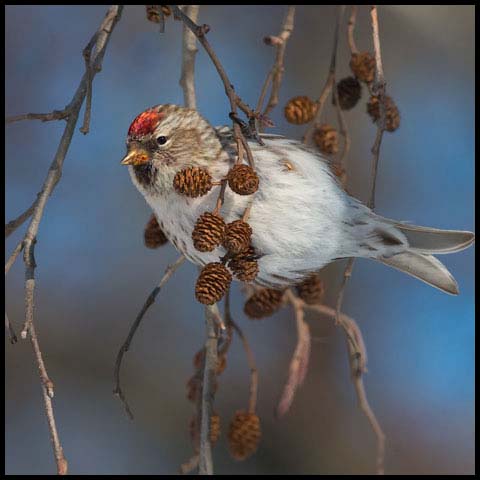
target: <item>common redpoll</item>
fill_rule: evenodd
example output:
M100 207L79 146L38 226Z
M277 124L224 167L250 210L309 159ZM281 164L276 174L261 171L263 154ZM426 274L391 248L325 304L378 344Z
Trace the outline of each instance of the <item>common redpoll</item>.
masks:
M276 135L261 135L264 146L253 140L249 141L255 162L255 171L259 181L258 189L253 195L240 195L226 187L221 214L226 224L241 219L246 208L251 205L248 223L252 229L251 244L258 256L258 274L254 282L267 287L280 288L299 283L334 260L352 257L373 259L400 270L448 293L458 294L457 283L442 263L431 255L458 252L474 242L474 233L415 226L381 217L347 194L331 171L327 161L316 151L299 142ZM229 128L214 128L195 110L167 104L153 107L138 115L129 128L127 140L127 154L121 163L127 165L133 182L155 213L161 228L173 245L197 266L219 261L228 253L220 243L213 251L200 252L193 245L192 232L199 216L215 209L219 187L213 187L205 195L194 198L179 194L172 183L177 172L188 167L197 167L210 174L214 185L225 179L236 158L236 148Z

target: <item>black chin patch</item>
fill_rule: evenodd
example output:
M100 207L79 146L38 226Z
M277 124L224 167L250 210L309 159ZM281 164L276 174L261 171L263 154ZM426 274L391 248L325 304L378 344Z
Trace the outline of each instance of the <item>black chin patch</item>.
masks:
M145 188L151 188L155 183L158 171L152 164L150 161L146 163L141 165L137 165L133 167L136 178L139 183Z

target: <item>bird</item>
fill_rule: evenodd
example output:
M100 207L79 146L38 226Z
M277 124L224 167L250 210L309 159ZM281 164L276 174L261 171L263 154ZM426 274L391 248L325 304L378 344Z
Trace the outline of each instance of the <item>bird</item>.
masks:
M434 255L459 252L474 243L474 234L468 231L439 229L414 225L380 216L346 192L331 169L330 161L312 148L296 140L273 134L260 134L260 140L251 137L247 140L253 156L255 172L258 177L258 189L253 195L239 195L229 188L225 189L221 213L226 223L242 219L245 209L249 209L248 223L252 229L251 242L258 260L258 273L254 281L256 285L276 289L283 289L298 284L333 261L350 258L368 258L397 269L447 293L455 295L459 293L457 282L448 270ZM188 260L201 267L224 258L227 252L221 244L210 252L197 251L192 240L192 232L200 215L213 211L217 203L218 191L214 188L204 195L194 198L180 194L174 187L175 174L184 168L195 167L207 170L215 184L220 184L237 160L236 141L230 127L213 127L197 110L172 104L160 104L147 109L135 117L128 130L126 144L127 152L121 163L128 166L131 180L153 211L162 230L170 241Z

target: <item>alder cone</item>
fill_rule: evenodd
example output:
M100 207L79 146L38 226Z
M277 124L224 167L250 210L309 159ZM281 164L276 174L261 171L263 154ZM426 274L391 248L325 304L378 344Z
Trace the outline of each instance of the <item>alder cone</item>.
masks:
M241 220L237 220L226 225L225 236L223 241L223 245L230 253L237 254L245 250L249 247L252 233L252 229L249 224Z
M285 117L289 123L300 125L310 122L314 118L318 108L316 103L307 96L298 96L289 100L286 105L284 109L284 113Z
M232 280L232 275L222 263L214 262L206 265L201 271L196 283L195 292L195 296L200 303L208 305L212 305L221 299L229 287Z
M164 16L170 16L172 12L171 8L167 5L146 5L146 11L147 19L155 23L160 23L160 10L161 10Z
M256 414L243 411L237 411L229 427L228 440L230 452L233 458L240 461L245 459L252 455L257 450L261 434L260 422L259 418Z
M366 83L370 83L374 80L375 72L375 59L373 55L368 52L363 52L361 53L353 53L350 62L350 67L356 78L361 81Z
M181 194L193 198L205 195L207 193L212 189L212 178L207 170L199 167L188 167L176 173L173 181L173 185L176 191Z
M400 113L393 99L389 96L385 96L386 122L385 129L390 132L394 131L399 128L400 122ZM367 105L367 112L375 123L380 120L380 102L378 96L371 96L369 101Z
M212 445L217 442L221 432L220 427L220 417L217 413L213 413L210 418L210 430L209 434L210 438L210 442ZM190 434L193 445L198 445L200 440L200 429L197 420L197 415L195 415L191 418L190 425Z
M193 246L200 252L210 252L212 251L221 244L224 238L226 225L222 217L205 211L197 220L192 233Z
M257 260L258 256L252 246L249 246L247 249L237 254L230 258L228 262L228 266L233 273L240 281L247 282L252 282L256 277L258 273L259 269Z
M283 291L266 288L256 291L253 295L249 297L244 306L244 311L247 316L253 319L258 319L270 316L278 310L282 303Z
M323 281L315 274L307 278L303 282L296 286L297 292L300 298L308 304L320 303L324 295L325 289Z
M258 191L259 179L255 171L250 166L243 164L237 164L232 167L229 172L227 177L229 186L234 192L240 195L250 195Z
M338 82L337 87L336 85L338 95L339 105L342 110L350 110L356 106L361 97L361 85L358 80L354 77L346 77ZM335 103L335 97L333 97L334 105Z
M144 233L144 243L147 248L155 249L167 243L168 239L160 227L156 218L154 214L152 214L145 228Z
M328 124L322 124L315 129L314 134L314 141L317 146L321 152L330 155L336 154L339 148L338 141L338 134L335 128Z

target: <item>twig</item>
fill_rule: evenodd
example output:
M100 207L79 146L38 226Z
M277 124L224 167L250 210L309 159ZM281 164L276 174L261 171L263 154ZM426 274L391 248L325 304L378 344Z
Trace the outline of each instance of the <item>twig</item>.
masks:
M68 118L70 114L70 109L68 105L65 109L61 110L55 110L49 113L31 113L25 114L6 117L5 122L7 124L19 121L28 120L40 120L43 122L58 120L64 120Z
M171 5L173 13L175 19L181 20L194 34L202 45L209 56L217 71L221 79L224 86L225 92L229 100L232 115L237 115L237 107L240 101L224 69L206 37L210 29L208 25L204 24L201 26L198 25L176 5ZM253 156L249 146L238 124L234 120L233 125L233 133L236 141L242 141L249 164L253 166ZM251 112L249 116L254 116L254 111L253 113L242 100L243 107Z
M10 235L28 219L34 212L38 202L38 196L41 194L38 194L37 199L33 202L31 206L16 218L5 224L5 239Z
M194 109L196 108L196 99L194 79L195 59L198 49L196 45L196 37L184 23L183 28L182 66L181 77L179 82L184 94L184 103L186 107ZM193 22L197 22L200 5L188 5L186 8L186 15L191 18Z
M53 384L49 378L45 367L34 324L32 323L29 328L29 333L30 339L34 352L40 375L42 391L47 419L57 467L57 475L66 475L68 472L68 463L63 453L63 451L58 434L53 410L52 399L54 395Z
M14 263L20 252L22 251L24 244L22 239L16 246L14 250L11 255L7 261L5 265L5 277L9 271L11 267Z
M354 36L354 32L356 24L357 5L352 5L351 7L351 11L348 23L347 31L347 35L348 43L351 53L358 53L358 49L355 42Z
M371 175L371 191L368 205L373 211L375 208L375 199L377 172L379 160L380 148L386 124L386 119L385 90L386 86L383 69L381 54L377 11L377 7L373 5L370 12L371 16L372 35L373 39L375 58L375 78L372 87L373 94L379 97L380 117L375 142L372 148L373 160Z
M220 315L217 304L205 306L205 310L207 337L205 344L205 357L202 387L201 414L200 446L199 457L199 475L213 475L213 466L210 437L210 430L211 418L213 411L212 407L214 399L214 387L216 375L217 363L218 336L215 321L215 317Z
M238 325L234 322L232 318L230 317L229 321L237 334L240 338L246 355L248 364L250 369L250 381L249 402L249 406L248 411L253 414L256 410L256 406L258 394L258 371L256 365L255 359L253 353L245 336L243 332Z
M257 114L260 113L269 83L271 82L272 86L269 99L262 115L266 117L274 108L278 104L279 98L279 92L284 71L284 59L287 42L294 28L295 6L289 5L280 32L278 36L271 36L265 37L264 42L268 45L275 46L276 52L274 65L268 74L264 84L255 110Z
M25 119L39 119L43 121L66 118L67 122L60 142L44 183L31 212L28 210L14 221L15 228L31 215L31 221L21 244L24 249L24 261L26 269L25 292L26 311L24 333L29 333L41 379L46 413L54 450L58 474L67 474L67 465L56 429L51 398L53 394L53 384L49 379L44 364L33 321L34 308L34 288L35 284L34 275L35 264L34 255L34 245L47 200L61 177L62 167L72 139L81 107L85 98L87 89L88 75L84 74L76 91L71 101L65 109L60 112L55 111L50 114L30 114L7 118L7 123ZM94 35L95 41L95 53L93 63L94 75L100 68L113 28L120 18L123 6L113 5L109 9L98 30ZM12 262L6 268L7 272L15 258L11 257Z
M335 84L336 59L339 35L339 31L345 8L345 5L339 5L337 12L336 26L335 26L333 46L332 51L330 65L328 76L323 88L317 101L317 109L316 114L305 134L302 141L306 144L310 143L314 130L321 116L325 102L332 90Z
M341 155L337 158L336 162L343 170L345 167L345 160L347 156L350 149L351 141L347 125L344 114L340 106L339 96L338 93L338 89L335 87L333 90L333 94L335 102L336 109L339 127L339 131L343 139L343 146Z
M17 337L13 327L10 322L8 316L6 312L5 313L5 327L9 335L11 345L17 343Z
M372 33L376 63L375 80L372 86L372 93L379 96L380 112L380 120L378 124L376 138L372 149L373 159L371 171L371 189L368 205L373 211L375 207L375 194L380 148L386 121L385 94L385 82L382 65L378 25L377 9L374 4L371 8L371 17ZM357 370L352 365L352 377L359 403L361 409L367 417L377 438L377 463L376 470L377 474L384 474L385 436L367 400L362 378L363 371L360 365L366 365L366 360L361 357L366 354L364 347L362 352L361 346L354 347L351 338L356 332L357 340L361 338L361 332L352 320L354 327L352 335L352 323L342 324L349 340L349 349L351 358L355 357L360 366ZM355 258L350 258L345 269L339 293L337 299L335 314L336 323L341 323L341 317L340 312L347 282L351 276ZM353 39L353 28L355 23L354 20L351 29Z
M92 50L96 42L97 35L94 35L83 51L83 55L85 64L86 84L86 104L85 108L83 124L81 128L79 129L81 133L86 134L89 132L89 128L91 115L92 87L93 75L93 67L91 63L91 58Z
M199 456L198 454L194 454L191 458L180 466L180 473L184 475L185 475L191 472L199 466Z
M295 317L297 325L297 344L289 366L289 374L276 409L276 416L281 417L288 411L293 401L297 389L304 381L308 367L308 363L310 354L311 340L310 328L304 319L304 302L299 298L289 289L284 293L287 299L294 309Z
M118 352L115 364L114 375L115 387L113 391L114 395L118 396L124 405L127 415L133 420L133 415L130 409L120 386L120 370L124 354L128 351L134 336L146 312L155 301L162 288L173 274L184 261L186 259L182 254L175 262L167 267L162 278L158 284L149 295L131 327L126 339Z

